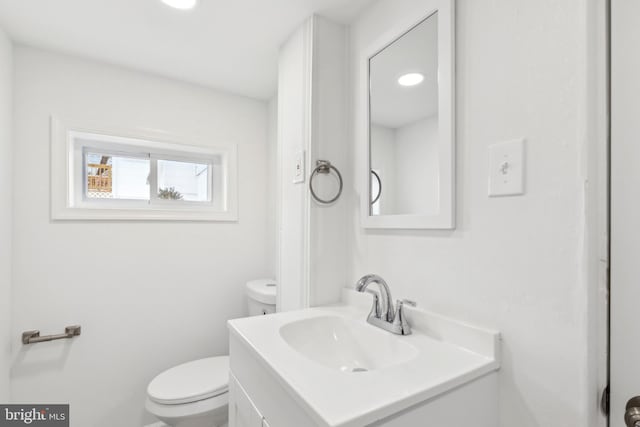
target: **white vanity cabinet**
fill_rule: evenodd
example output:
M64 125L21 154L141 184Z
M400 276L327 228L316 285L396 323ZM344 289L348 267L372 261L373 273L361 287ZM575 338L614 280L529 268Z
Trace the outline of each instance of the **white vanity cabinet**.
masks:
M460 387L447 394L421 403L380 420L365 424L355 422L343 425L351 427L457 427L467 424L471 417L474 427L495 427L497 423L497 374L493 373ZM266 377L261 376L256 380L247 379L262 407L258 409L244 389L235 379L233 372L230 380L229 411L230 409L229 427L312 427L316 426L328 427L327 423L315 420L309 416L305 415L294 399L278 386L275 377L264 381ZM261 413L263 404L266 411L275 421L268 423L266 418Z
M242 343L239 338L232 334L230 341L230 359L231 369L229 387L229 427L256 427L260 426L269 427L311 427L318 424L305 415L303 410L290 396L278 381L255 355L251 354L251 350Z
M334 306L308 309L229 321L230 337L230 362L229 427L367 427L457 427L471 423L476 427L495 427L498 423L498 364L499 333L477 328L416 310L407 310L415 332L408 336L396 336L366 323L367 310L350 306ZM353 361L360 366L351 368Z
M236 427L261 427L267 423L263 423L263 417L253 403L233 374L230 374L229 383L229 425Z

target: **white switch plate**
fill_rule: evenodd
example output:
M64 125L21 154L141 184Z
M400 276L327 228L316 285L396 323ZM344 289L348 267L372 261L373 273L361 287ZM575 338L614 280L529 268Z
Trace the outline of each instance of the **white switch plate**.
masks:
M523 195L524 191L525 161L524 146L524 139L517 139L492 145L489 148L489 186L488 193L490 197Z
M294 174L293 179L293 183L303 183L305 180L305 150L300 150L296 152L295 157Z

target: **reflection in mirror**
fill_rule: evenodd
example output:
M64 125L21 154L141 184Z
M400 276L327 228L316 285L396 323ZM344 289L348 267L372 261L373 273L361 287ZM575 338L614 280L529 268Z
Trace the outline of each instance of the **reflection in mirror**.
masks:
M374 56L369 60L370 80L370 116L369 133L371 178L370 183L370 215L400 215L437 214L440 210L438 97L438 14L434 13Z

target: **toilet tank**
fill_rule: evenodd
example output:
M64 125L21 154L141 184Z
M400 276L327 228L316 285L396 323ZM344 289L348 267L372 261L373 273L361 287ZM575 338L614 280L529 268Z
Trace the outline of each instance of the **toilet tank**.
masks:
M255 280L252 280L246 283L246 291L248 307L249 316L264 315L276 312L276 295L277 287L274 279L259 279Z

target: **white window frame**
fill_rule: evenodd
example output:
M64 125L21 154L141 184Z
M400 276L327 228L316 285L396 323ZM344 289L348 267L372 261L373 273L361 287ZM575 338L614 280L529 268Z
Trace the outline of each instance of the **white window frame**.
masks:
M53 220L144 220L177 221L238 221L237 184L237 145L232 143L216 143L212 145L189 145L172 142L179 140L160 133L107 129L64 121L51 117L51 216ZM86 197L86 166L85 155L87 151L110 154L120 154L133 157L150 159L150 200L90 199ZM207 164L209 168L208 175L209 183L208 188L210 201L163 200L157 197L157 160L189 162Z

